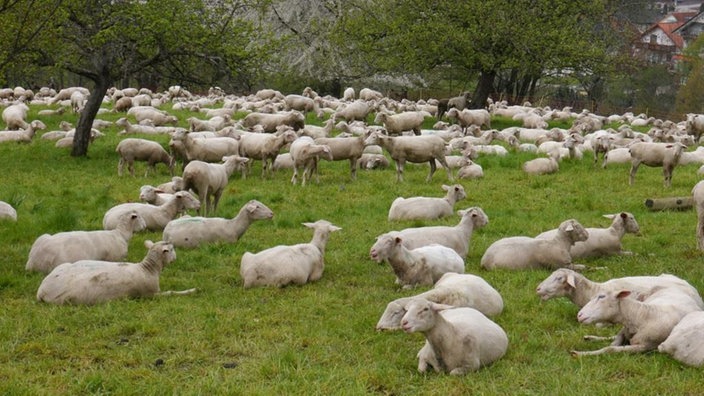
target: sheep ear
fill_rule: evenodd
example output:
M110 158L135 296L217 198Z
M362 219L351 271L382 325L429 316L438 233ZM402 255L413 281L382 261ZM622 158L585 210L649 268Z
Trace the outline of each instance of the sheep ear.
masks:
M612 219L617 215L613 214L605 214L602 216L609 219Z
M430 308L434 311L438 312L444 310L448 309L457 308L454 306L445 304L441 304L432 302L430 304Z
M622 212L618 215L624 220L626 220L628 218L628 214L626 212Z
M569 274L567 277L567 283L570 287L575 288L576 288L575 282L575 278L573 274Z
M451 186L445 185L444 184L440 187L445 191L449 191L451 188Z
M150 249L154 244L155 243L150 240L145 240L144 245L147 249Z
M396 244L400 244L402 243L402 239L399 237L395 237L394 239L394 243Z
M616 296L617 299L622 299L627 297L631 295L631 291L629 290L624 290L619 292L618 292Z

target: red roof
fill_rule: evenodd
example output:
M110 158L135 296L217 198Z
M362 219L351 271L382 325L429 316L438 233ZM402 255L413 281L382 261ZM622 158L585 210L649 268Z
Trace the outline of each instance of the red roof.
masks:
M681 49L684 45L683 39L679 34L673 33L673 31L683 25L693 17L699 13L697 12L674 12L669 14L646 30L641 36L642 37L646 36L652 31L659 28L675 43L676 48Z

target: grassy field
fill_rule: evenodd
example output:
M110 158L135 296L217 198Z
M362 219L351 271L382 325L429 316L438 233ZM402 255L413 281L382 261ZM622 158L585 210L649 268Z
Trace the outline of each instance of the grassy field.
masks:
M458 216L434 222L387 223L386 216L391 201L398 196L442 196L441 184L448 183L443 170L436 173L431 183L426 183L427 165L408 165L404 183L396 183L393 169L360 172L357 181L350 181L347 163L320 163L321 181L304 187L290 185L290 172L280 172L267 180L260 177L261 164L256 163L251 178L232 177L216 215L230 218L250 199L259 199L275 212L273 220L255 222L237 244L215 244L192 250L177 250L178 259L162 272L161 290L200 289L195 295L116 301L96 306L57 306L36 302L35 294L44 275L23 270L32 242L43 233L100 228L103 214L113 205L138 199L139 186L169 181L168 171L160 164L156 176L117 177L116 128L90 147L88 158L74 158L48 141L37 138L30 144L0 144L0 198L18 208L18 223L0 222L0 300L0 393L11 395L107 394L124 395L204 394L445 395L476 394L569 395L659 394L693 395L702 393L702 373L657 352L639 355L609 355L575 358L568 351L601 348L605 343L582 341L583 334L613 335L619 328L583 326L576 321L577 308L565 299L540 302L534 289L551 271L485 271L478 266L483 252L492 242L506 236L535 235L573 217L588 227L606 227L610 222L601 215L630 210L641 225L642 236L626 235L623 244L635 255L586 260L582 264L608 267L586 273L589 278L600 281L619 276L670 273L683 277L700 289L704 286L704 269L695 238L696 215L693 211L649 212L642 203L648 198L689 195L698 178L695 165L675 169L671 188L663 189L661 169L641 166L634 186L628 186L628 165L593 168L590 153L582 161L564 161L558 174L538 177L524 175L519 165L534 156L516 152L504 157L479 157L486 176L482 180L461 181L469 196L455 208L479 206L489 215L489 225L474 232L465 271L482 276L503 295L506 310L494 320L508 332L510 343L506 356L492 366L459 378L437 373L418 374L416 354L424 342L423 335L375 331L374 326L389 301L427 289L398 290L390 267L372 262L368 254L377 234L412 226L458 223ZM243 289L238 267L244 251L256 252L275 245L310 241L311 232L300 223L326 218L343 230L332 234L326 252L326 267L322 280L300 287ZM129 261L138 262L145 255L144 240L160 240L161 233L138 233L130 243ZM40 117L52 129L58 129L59 117ZM511 124L497 119L492 126L501 128ZM137 164L137 175L143 174L144 164ZM100 118L115 120L119 116L112 114ZM178 112L183 121L192 114ZM75 115L63 117L75 123Z

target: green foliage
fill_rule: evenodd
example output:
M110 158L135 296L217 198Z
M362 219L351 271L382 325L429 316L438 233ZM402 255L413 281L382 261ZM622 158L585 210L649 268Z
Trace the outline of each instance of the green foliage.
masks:
M704 36L700 36L685 49L683 61L681 66L682 78L686 81L681 86L677 94L676 101L676 108L679 113L700 113L704 112L702 105L704 102L704 63L701 56L704 46Z

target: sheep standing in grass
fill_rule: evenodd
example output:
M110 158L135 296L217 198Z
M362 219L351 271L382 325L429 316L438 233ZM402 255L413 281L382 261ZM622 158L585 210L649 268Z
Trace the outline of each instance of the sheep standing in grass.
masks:
M221 242L236 243L255 220L273 218L273 212L261 202L255 200L251 200L243 206L235 217L231 219L203 217L184 217L170 221L163 230L163 240L172 243L177 247L194 248L204 243Z
M127 138L119 142L115 151L119 154L120 158L118 164L118 175L121 177L126 163L131 176L134 176L134 161L141 161L147 162L147 168L144 176L147 177L150 170L156 172L156 163L164 163L169 169L171 176L173 176L174 166L174 160L164 148L157 142L145 139L131 138Z
M453 212L453 208L456 202L466 198L466 193L462 185L457 184L450 186L446 185L442 185L442 189L447 192L444 198L423 197L412 197L408 198L398 197L393 201L389 210L388 221L411 220L432 220L450 216Z
M241 136L239 142L239 155L253 160L257 159L262 161L262 178L270 174L273 166L273 162L284 146L296 140L297 136L295 132L290 130L286 130L282 132L274 134L252 133L246 133ZM242 174L243 178L245 177L247 168L244 168Z
M67 262L73 262L86 259L95 260L118 261L127 257L129 243L134 233L143 230L146 226L145 220L135 211L128 211L118 217L116 226L113 230L78 231L62 232L51 235L44 234L37 238L31 247L25 269L29 271L35 271L47 273L60 264Z
M658 347L658 352L669 354L675 359L689 366L701 367L704 363L704 344L701 339L704 339L704 312L700 311L695 311L684 316L672 330L669 336Z
M486 269L496 269L500 268L517 270L524 269L547 268L554 268L571 266L578 269L582 267L573 264L570 249L573 244L578 241L585 241L589 235L583 226L573 218L561 223L555 236L550 239L541 239L522 236L503 238L491 244L485 252L481 260L481 266Z
M119 219L125 212L136 211L144 220L146 224L146 229L153 231L162 231L166 224L171 220L188 209L200 209L201 203L187 191L181 191L174 194L172 198L163 204L159 206L141 203L126 203L117 205L109 209L105 214L103 220L103 228L107 230L115 229L119 223Z
M414 296L400 298L388 303L376 326L376 330L399 330L401 326L401 321L406 312L406 306L412 298L423 298L432 302L459 307L468 307L476 309L488 317L492 317L501 313L504 305L501 295L487 282L482 278L476 275L447 272L434 285L432 289Z
M681 143L660 143L638 142L633 144L629 148L629 152L631 156L631 167L629 181L630 186L634 184L635 176L640 164L652 167L663 167L664 187L671 187L672 172L677 164L682 153L687 147Z
M317 164L320 157L329 160L333 160L332 152L329 146L315 143L314 139L304 136L297 139L291 144L290 151L291 158L293 165L293 174L291 180L291 184L296 184L300 170L301 176L301 185L305 185L306 181L310 179L314 172L316 177L316 182L319 182L317 170Z
M412 131L416 136L421 134L420 130L425 118L432 116L427 111L413 111L396 114L389 114L382 112L377 113L374 122L378 124L382 124L386 129L388 134L393 135L399 135L406 131Z
M176 254L172 245L162 241L154 243L150 241L145 241L145 245L149 250L144 259L138 263L131 263L93 260L83 260L71 263L63 263L46 276L39 287L37 294L38 301L56 304L72 304L91 305L122 298L131 298L150 297L160 294L159 277L164 267L176 260ZM191 289L176 294L186 294L196 290ZM175 292L164 292L170 294Z
M489 365L493 363L505 355L508 347L508 337L503 329L476 309L464 307L460 308L435 303L421 298L410 300L406 306L407 313L403 316L401 323L403 330L408 333L422 332L426 339L425 345L418 353L418 371L427 372L430 365L437 372L447 372L451 375L462 375Z
M224 162L221 164L212 164L200 161L191 161L184 169L183 176L183 190L192 189L198 196L202 204L200 213L211 214L217 209L217 205L224 190L228 183L230 175L237 169L243 169L249 159L234 155L221 158Z
M430 168L430 173L426 179L429 183L436 169L436 159L446 170L448 179L451 181L454 179L451 171L445 159L445 142L441 137L432 135L426 136L408 136L390 137L377 132L372 132L365 141L365 145L379 145L388 151L391 157L396 162L396 169L397 181L403 181L404 166L406 161L417 163L429 162Z
M315 143L325 145L329 147L331 151L333 161L349 160L351 177L353 180L356 179L357 163L364 153L365 145L365 136L357 136L344 138L340 137L328 138L319 138L315 139Z
M281 287L291 284L301 285L321 278L324 270L324 254L330 233L342 229L325 220L319 220L314 223L303 223L303 225L314 230L314 234L310 243L303 243L289 246L281 245L270 248L254 254L246 251L241 260L240 272L245 288L260 286L274 286Z
M704 250L704 179L695 185L692 190L692 194L694 205L697 215L697 226L696 233L698 249L700 250Z

